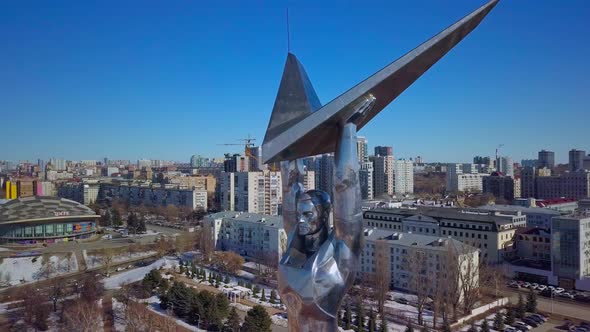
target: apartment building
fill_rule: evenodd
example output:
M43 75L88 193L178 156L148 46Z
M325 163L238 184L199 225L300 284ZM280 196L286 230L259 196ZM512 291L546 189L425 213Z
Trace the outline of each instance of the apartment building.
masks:
M505 256L509 255L513 248L513 238L518 227L526 227L526 216L518 214L514 215L473 209L469 210L448 208L428 207L411 208L377 209L365 211L363 215L364 226L397 232L409 233L452 238L474 247L480 250L481 260L492 264L502 263Z
M234 212L227 211L209 215L204 218L204 222L208 225L212 233L212 239L215 249L236 252L243 256L256 259L262 257L276 257L277 261L281 257L287 246L287 235L283 227L282 217L265 215L252 213Z
M183 208L207 210L207 190L187 189L183 187L170 185L163 187L159 185L141 184L135 183L101 183L98 196L98 200L118 200L133 205L162 206L172 205L178 207Z
M281 176L280 172L270 171L267 170L258 172L234 172L223 173L221 179L220 191L221 205L222 209L228 211L238 211L271 215L278 215L278 211L279 205L282 201L282 191Z
M465 278L459 278L459 280L467 279L465 274L470 273L469 278L474 278L476 283L479 278L479 257L477 249L450 238L442 238L437 236L395 232L387 230L370 228L365 230L365 244L361 256L361 272L370 275L378 273L383 269L388 272L386 276L391 289L396 289L414 293L416 285L412 280L416 274L426 275L431 280L439 279L445 274L452 273L449 269L456 269L456 273L463 273ZM435 283L424 283L427 293L434 294Z

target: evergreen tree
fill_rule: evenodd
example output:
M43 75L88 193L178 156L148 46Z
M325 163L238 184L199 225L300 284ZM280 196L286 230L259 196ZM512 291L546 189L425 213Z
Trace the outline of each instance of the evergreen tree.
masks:
M499 331L503 331L505 327L504 324L504 319L503 314L499 311L495 314L493 326L494 330Z
M350 330L351 329L352 319L352 315L350 307L350 303L347 303L345 309L344 318L345 328L346 330Z
M104 215L101 217L100 222L102 226L111 226L113 222L113 218L111 213L109 209L107 209Z
M149 272L149 273L145 275L142 281L142 286L144 290L147 294L153 294L155 289L160 286L164 284L163 281L164 280L161 276L160 272L158 270L154 269Z
M131 212L127 218L127 228L130 233L136 234L137 232L138 224L139 222L135 213Z
M364 331L365 316L364 307L362 301L362 297L357 304L356 319L357 331L360 332Z
M187 267L185 273L185 275L189 278L191 277L191 273L192 273L190 269Z
M452 332L452 330L448 321L447 320L443 321L443 323L442 332Z
M235 307L232 307L229 313L228 318L225 323L223 331L226 332L238 332L240 331L241 319L236 310Z
M167 293L167 301L166 306L172 309L175 314L179 317L183 318L187 317L191 310L191 294L189 289L182 283L175 282Z
M219 293L215 296L215 309L218 315L224 318L229 314L230 308L230 303L226 295L227 294Z
M381 319L379 331L382 332L388 332L388 322L385 316L385 315L382 314L381 317Z
M139 219L139 220L137 224L137 230L135 230L139 233L145 233L147 230L145 219L145 216L142 215Z
M473 322L470 327L467 331L468 332L478 332L478 331L475 325L474 324Z
M414 330L412 325L409 321L406 327L405 332L414 332Z
M270 297L270 302L271 304L275 304L276 302L276 292L273 288L273 290L271 290Z
M526 312L526 304L524 301L521 293L519 293L517 306L516 307L516 317L521 319L525 316Z
M487 320L488 319L484 319L481 326L480 331L481 332L490 332L490 327Z
M244 332L271 332L271 326L272 322L270 317L262 305L255 305L252 309L248 311L243 324L241 331Z
M230 278L228 277L230 276L225 276L224 280L222 281L226 284L230 284L231 282Z
M368 331L371 332L376 332L376 318L375 313L372 307L371 308L369 312Z
M532 287L527 297L526 307L526 311L533 313L536 313L537 309L537 298L536 294L533 290Z
M505 320L505 324L510 325L512 325L515 321L516 320L515 309L513 306L509 306L505 309L507 309L507 312Z
M116 209L112 209L112 213L111 214L112 218L112 222L111 224L116 227L118 227L122 225L122 219L120 214L118 210Z
M263 287L261 295L261 299L262 301L266 301L266 297L265 290Z
M211 284L213 284L214 280L213 275L214 274L210 272L209 275L208 282Z

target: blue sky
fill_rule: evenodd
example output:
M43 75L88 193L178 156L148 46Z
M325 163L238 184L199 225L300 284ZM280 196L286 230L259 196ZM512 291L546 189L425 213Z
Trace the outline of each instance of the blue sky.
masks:
M29 159L59 157L70 159L133 159L142 158L187 160L194 153L212 157L241 150L239 146L227 147L216 144L233 143L249 134L262 141L277 90L287 52L285 8L290 7L291 49L303 63L323 104L484 3L476 0L354 1L93 1L54 1L16 1L2 4L0 12L0 109L3 138L0 142L0 159ZM541 148L555 150L558 161L566 161L569 148L590 149L588 96L590 89L589 1L503 0L481 25L360 132L373 145L393 145L396 157L422 156L427 161L469 161L475 155L492 155L497 144L505 144L502 153L517 160L534 157Z

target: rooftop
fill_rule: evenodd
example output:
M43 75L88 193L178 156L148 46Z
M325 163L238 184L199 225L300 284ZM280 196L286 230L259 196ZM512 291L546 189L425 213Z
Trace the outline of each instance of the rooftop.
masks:
M255 223L258 223L273 227L282 228L283 224L282 216L276 216L266 215L253 213L230 211L224 211L208 215L208 217L214 219L234 219L240 221Z
M453 247L458 249L461 252L472 252L477 250L477 249L452 238L434 236L418 234L394 232L375 228L365 229L365 240L370 241L385 240L390 244L434 250L446 251L449 245L453 245Z
M11 200L5 203L0 205L0 224L14 222L33 221L43 219L66 219L84 216L97 218L99 216L91 209L86 206L74 201L62 198L45 196L36 196Z
M498 211L492 211L480 210L473 208L464 209L460 208L449 208L426 206L418 206L410 208L375 209L364 212L365 214L370 213L399 214L407 216L418 215L418 214L430 217L436 219L443 219L462 220L476 222L484 222L502 225L511 223L515 215L503 214Z
M520 212L524 214L530 213L541 214L556 215L556 216L561 214L557 211L540 207L526 207L515 205L486 205L479 207L479 209L492 211L509 212Z

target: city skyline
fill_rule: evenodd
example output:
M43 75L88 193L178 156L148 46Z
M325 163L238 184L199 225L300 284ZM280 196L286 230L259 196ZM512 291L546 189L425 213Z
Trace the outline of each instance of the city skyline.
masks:
M68 159L132 159L146 158L186 161L195 153L210 157L242 151L241 147L227 149L216 144L237 143L237 139L252 134L260 145L287 52L284 5L257 9L236 2L232 8L183 4L118 7L109 17L102 8L89 4L44 7L42 2L33 9L14 3L0 15L7 28L0 35L5 53L0 68L5 75L0 82L0 108L9 110L5 116L5 137L20 138L3 146L1 159L13 160L61 157ZM590 30L583 19L590 13L590 6L584 3L566 3L555 9L547 2L501 2L493 16L423 77L360 133L368 138L369 146L392 145L395 157L423 157L428 161L452 162L469 161L476 155L493 155L497 144L507 144L500 152L516 161L535 158L540 149L555 151L557 163L566 163L569 149L590 150L584 143L584 125L590 118L582 105L590 71L584 61L590 54L589 46L575 41ZM305 65L324 103L365 77L484 2L458 1L450 5L422 0L412 5L374 3L369 6L323 4L317 7L305 2L290 7L292 49ZM22 136L23 114L40 127ZM364 47L351 46L350 40L358 40ZM544 24L547 17L553 17L552 24ZM497 47L485 47L491 39ZM546 135L538 135L541 127Z

